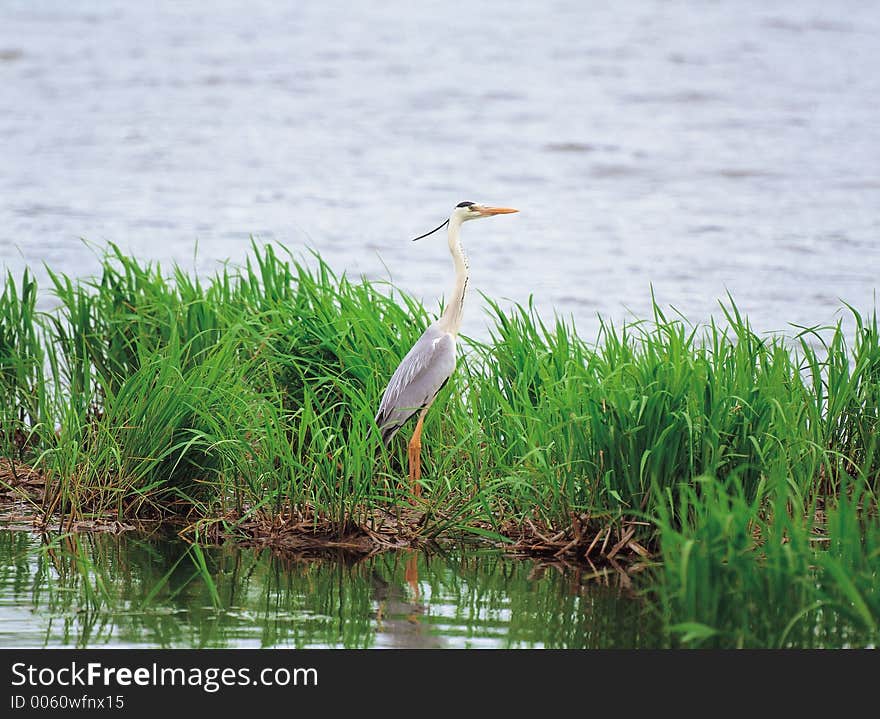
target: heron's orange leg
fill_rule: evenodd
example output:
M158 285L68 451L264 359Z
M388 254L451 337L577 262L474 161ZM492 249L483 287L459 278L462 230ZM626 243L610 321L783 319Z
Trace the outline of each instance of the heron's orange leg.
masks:
M421 449L421 435L424 417L426 412L423 410L419 417L413 434L408 445L409 474L409 478L413 496L417 498L421 496L421 487L420 483L421 471L420 453Z

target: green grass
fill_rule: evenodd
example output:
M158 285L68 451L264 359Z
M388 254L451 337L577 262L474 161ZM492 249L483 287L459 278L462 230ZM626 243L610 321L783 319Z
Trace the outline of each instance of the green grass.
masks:
M876 317L848 308L857 326L851 344L841 326L806 329L790 338L758 336L728 297L719 320L696 328L655 308L652 319L603 329L589 342L561 319L547 326L529 306L506 311L488 299L491 333L486 342L464 340L458 369L427 417L424 436L425 519L418 529L424 538L502 538L525 526L577 540L576 526L602 530L637 518L635 539L660 559L646 586L673 642L688 646L795 646L834 643L825 637L851 636L856 644L877 641L880 603L876 589L880 560L878 424L880 420L880 339ZM36 311L38 290L29 274L7 278L0 303L0 455L37 467L48 480L42 510L46 518L149 517L184 519L198 533L213 528L234 534L241 526L308 526L338 534L364 524L378 509L394 515L407 506L405 430L386 451L372 417L394 367L432 318L416 301L392 287L338 277L317 255L307 266L270 247L254 247L248 264L201 279L136 261L111 245L99 276L86 282L50 272L55 310Z

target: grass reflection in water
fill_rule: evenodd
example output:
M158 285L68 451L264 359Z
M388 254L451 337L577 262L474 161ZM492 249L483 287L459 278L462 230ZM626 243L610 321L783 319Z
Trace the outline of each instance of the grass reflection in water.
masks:
M78 535L43 542L26 532L1 531L0 544L0 646L147 647L564 647L568 648L656 646L661 640L660 628L641 603L613 579L607 582L587 581L578 569L508 558L496 552L455 552L447 554L388 553L356 561L344 555L329 558L278 556L268 550L227 546L194 550L182 542L123 535Z

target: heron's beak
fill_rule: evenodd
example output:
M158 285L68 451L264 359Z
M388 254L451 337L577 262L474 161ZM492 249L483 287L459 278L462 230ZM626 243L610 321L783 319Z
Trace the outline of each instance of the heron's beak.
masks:
M494 207L486 206L479 209L480 214L484 216L491 216L500 214L504 214L515 213L519 211L513 208L499 207Z

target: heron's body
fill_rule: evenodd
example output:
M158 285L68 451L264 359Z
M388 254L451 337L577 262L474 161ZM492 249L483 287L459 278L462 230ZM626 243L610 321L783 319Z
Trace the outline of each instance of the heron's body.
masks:
M448 220L438 228L448 225L448 242L456 273L456 281L453 293L440 319L428 327L402 360L392 376L384 393L375 420L381 430L383 442L388 445L395 434L414 414L419 413L419 418L409 446L410 478L413 484L415 495L419 495L421 432L424 416L439 392L449 379L456 366L456 340L461 324L464 300L468 282L468 263L461 244L460 231L462 223L467 220L517 211L512 209L488 207L464 201L456 207Z
M428 327L403 359L393 375L384 394L375 420L382 431L382 439L387 444L401 426L417 412L430 406L453 372L456 364L456 336L452 333L443 331L437 322Z

